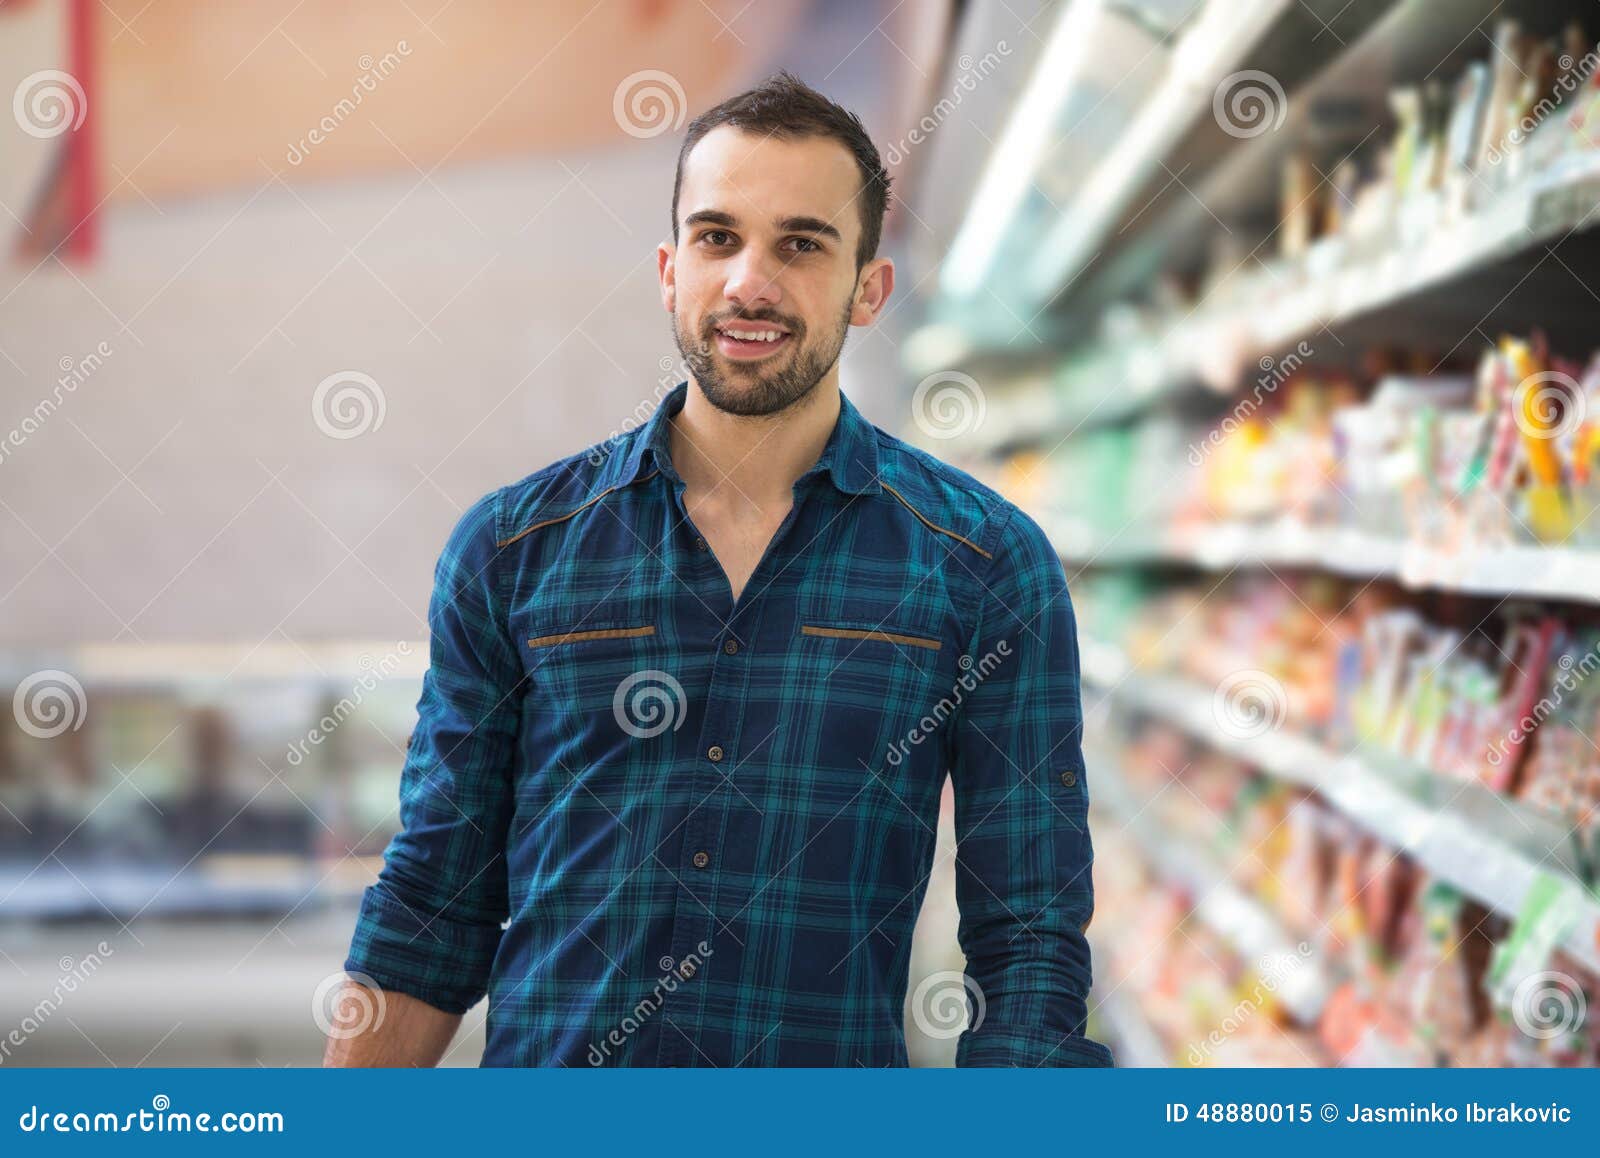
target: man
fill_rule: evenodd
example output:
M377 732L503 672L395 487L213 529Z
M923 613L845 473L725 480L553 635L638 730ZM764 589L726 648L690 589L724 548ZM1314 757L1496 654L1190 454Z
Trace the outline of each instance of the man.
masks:
M869 424L839 391L839 357L848 327L872 324L894 289L893 262L876 256L890 181L858 119L785 73L696 119L679 154L671 243L658 249L661 296L689 371L645 425L485 496L457 524L439 562L431 610L431 661L402 778L402 822L377 883L367 891L348 961L347 1006L364 1016L330 1034L329 1065L434 1065L445 1055L463 1013L488 994L486 1065L906 1065L903 1019L910 939L932 865L939 799L948 772L956 801L959 932L971 1011L956 1054L960 1065L1108 1066L1110 1052L1084 1036L1092 906L1076 629L1061 563L1037 525L990 489Z

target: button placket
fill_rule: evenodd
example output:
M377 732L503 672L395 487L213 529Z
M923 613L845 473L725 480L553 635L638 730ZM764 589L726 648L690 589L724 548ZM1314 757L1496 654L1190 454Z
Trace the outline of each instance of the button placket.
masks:
M741 749L745 686L751 670L742 655L744 648L724 627L725 637L714 658L699 742L701 756L694 764L692 813L684 824L678 864L683 868L676 895L671 944L673 958L682 962L702 940L715 941L719 926L714 915L719 881L714 858L727 823L730 787L724 783ZM782 566L782 547L792 536L804 506L797 491L796 500L746 584L748 603L743 595L728 605L728 619L738 618L745 639L757 638L769 575ZM693 1037L701 1022L706 998L704 982L680 987L668 1000L677 1008L673 1016L683 1031L661 1035L657 1061L663 1065L697 1065ZM716 576L721 598L729 593L726 576L699 534L694 544L705 564L695 571ZM686 520L680 487L676 498Z
M714 915L718 886L718 852L725 834L730 788L725 782L738 760L746 680L749 674L744 645L725 628L712 646L712 669L694 774L692 812L683 827L671 946L673 959L686 962L701 941L715 941L720 927ZM704 981L683 985L668 999L676 1008L672 1018L684 1032L663 1035L657 1051L661 1065L696 1065L698 1056L684 1034L694 1037L705 1007ZM752 638L762 605L759 600L740 610L741 637Z

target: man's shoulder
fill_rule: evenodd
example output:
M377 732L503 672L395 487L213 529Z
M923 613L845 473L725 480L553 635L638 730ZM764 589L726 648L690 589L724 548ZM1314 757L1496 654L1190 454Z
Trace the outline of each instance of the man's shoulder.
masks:
M609 438L559 459L484 496L479 502L491 506L496 511L497 537L502 541L541 521L571 513L600 497L610 488L614 471L606 469L618 464L632 452L635 439L643 435L636 429Z
M890 497L912 510L919 517L962 536L987 555L992 557L1008 537L1032 522L1027 513L995 489L966 472L919 447L875 426L878 448L879 479L891 493Z

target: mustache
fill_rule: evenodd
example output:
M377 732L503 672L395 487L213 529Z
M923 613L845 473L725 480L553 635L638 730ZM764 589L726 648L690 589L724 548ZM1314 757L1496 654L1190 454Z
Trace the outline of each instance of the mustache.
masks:
M710 319L707 324L707 329L712 330L739 322L753 323L766 322L774 323L795 334L800 333L803 327L775 313L765 312L756 315L740 314Z

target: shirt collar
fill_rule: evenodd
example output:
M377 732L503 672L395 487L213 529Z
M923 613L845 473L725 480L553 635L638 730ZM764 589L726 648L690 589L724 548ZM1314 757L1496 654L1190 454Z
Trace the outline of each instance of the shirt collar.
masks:
M801 476L800 482L825 472L839 490L852 495L881 493L878 477L878 448L876 430L841 391L839 417L817 462ZM670 457L670 418L683 408L688 392L688 381L680 383L668 393L623 454L610 456L602 470L601 490L628 485L655 468L675 482L682 481Z

